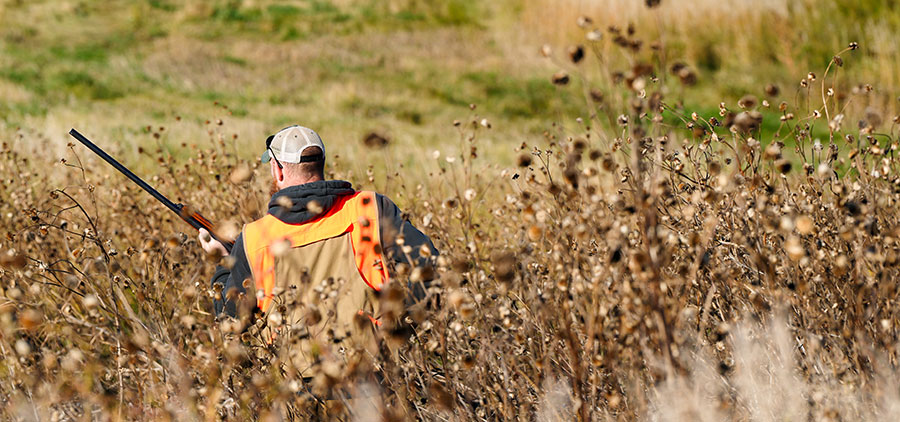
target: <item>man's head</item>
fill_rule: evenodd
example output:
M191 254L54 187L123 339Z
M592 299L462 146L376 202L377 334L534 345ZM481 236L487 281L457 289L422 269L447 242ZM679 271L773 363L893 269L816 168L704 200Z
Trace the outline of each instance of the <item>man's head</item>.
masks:
M312 130L298 125L294 125L283 129L267 139L266 144L267 148L262 157L262 162L270 162L270 167L273 180L273 190L277 191L286 187L324 180L325 149L324 144L318 134Z

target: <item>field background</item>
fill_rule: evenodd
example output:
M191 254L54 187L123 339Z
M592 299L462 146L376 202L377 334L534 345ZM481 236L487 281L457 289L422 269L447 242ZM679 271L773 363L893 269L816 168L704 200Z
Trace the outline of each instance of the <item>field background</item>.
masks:
M0 0L0 396L0 417L19 420L306 420L343 413L350 420L760 420L896 420L900 418L897 341L900 336L900 187L897 129L900 122L900 5L890 0L691 0L569 0L42 1ZM323 351L310 388L289 363L293 335L278 310L253 323L282 330L276 348L210 312L212 298L225 293L207 284L215 263L203 255L191 230L65 135L74 126L178 202L192 205L230 234L261 213L268 187L267 170L258 160L266 135L294 122L316 129L328 145L328 174L389 194L434 241L443 254L434 269L397 271L398 278L416 282L435 275L426 313L407 310L391 291L380 303L393 314L408 312L415 324L388 318L377 336L376 368ZM376 401L316 402L323 390L342 389Z
M262 138L281 127L298 122L320 131L334 153L353 158L363 137L374 131L390 139L398 152L392 160L413 165L426 152L453 144L452 121L470 116L469 104L478 104L477 113L494 124L485 151L500 163L511 164L512 151L521 141L538 139L553 121L570 126L576 117L588 118L588 109L579 80L563 90L549 84L550 76L561 68L571 69L564 50L570 45L585 43L585 30L575 25L578 17L588 15L603 32L611 24L623 29L632 23L647 45L655 41L666 44L663 62L685 61L698 72L699 85L679 98L690 111L715 112L718 101L733 103L747 93L763 97L766 84L778 84L785 99L795 97L799 80L809 71L822 71L834 53L853 39L863 47L838 82L842 92L865 82L878 86L875 100L887 116L898 104L900 49L895 41L900 27L896 3L888 0L782 1L700 1L686 7L671 1L649 10L639 1L536 0L483 2L467 0L307 1L24 1L4 0L0 5L0 98L0 131L10 137L19 128L51 140L40 148L61 153L69 127L77 127L103 144L150 142L147 126L167 128L163 143L206 140L206 120L224 119L229 133L237 133L242 158L250 158ZM600 50L604 63L591 57L580 65L585 74L628 69L632 59L622 56L608 35L592 46ZM549 60L538 52L544 43L554 48ZM125 161L137 162L133 148L125 150Z

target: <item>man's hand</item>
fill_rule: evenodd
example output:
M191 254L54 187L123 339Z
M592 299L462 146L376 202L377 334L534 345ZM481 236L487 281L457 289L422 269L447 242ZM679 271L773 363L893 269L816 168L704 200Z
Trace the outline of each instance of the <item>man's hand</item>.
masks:
M203 249L209 255L218 254L222 256L227 256L228 254L227 250L221 243L214 239L206 229L200 228L198 238Z

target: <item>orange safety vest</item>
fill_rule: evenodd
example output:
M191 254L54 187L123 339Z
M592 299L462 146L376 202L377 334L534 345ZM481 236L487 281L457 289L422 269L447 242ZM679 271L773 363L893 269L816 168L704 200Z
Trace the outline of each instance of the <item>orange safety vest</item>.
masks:
M272 302L275 283L273 245L278 242L289 241L292 248L305 246L320 241L350 233L357 268L363 279L370 288L379 290L389 279L381 245L378 212L375 193L370 191L362 191L351 195L342 197L323 215L313 220L299 224L291 224L283 222L271 214L244 226L243 234L245 252L253 275L257 291L263 290L263 295L258 298L258 306L264 313Z

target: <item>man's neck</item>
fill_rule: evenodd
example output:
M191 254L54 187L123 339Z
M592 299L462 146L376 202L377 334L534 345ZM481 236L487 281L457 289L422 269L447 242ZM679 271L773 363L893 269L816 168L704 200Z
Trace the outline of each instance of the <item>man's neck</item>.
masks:
M298 186L316 182L325 180L324 178L316 176L316 177L292 180L283 184L280 187L280 189L283 189L294 186Z
M303 179L301 183L298 184L306 184L316 182L325 180L323 179L325 178L318 176L313 176L315 177L308 178L304 180Z

